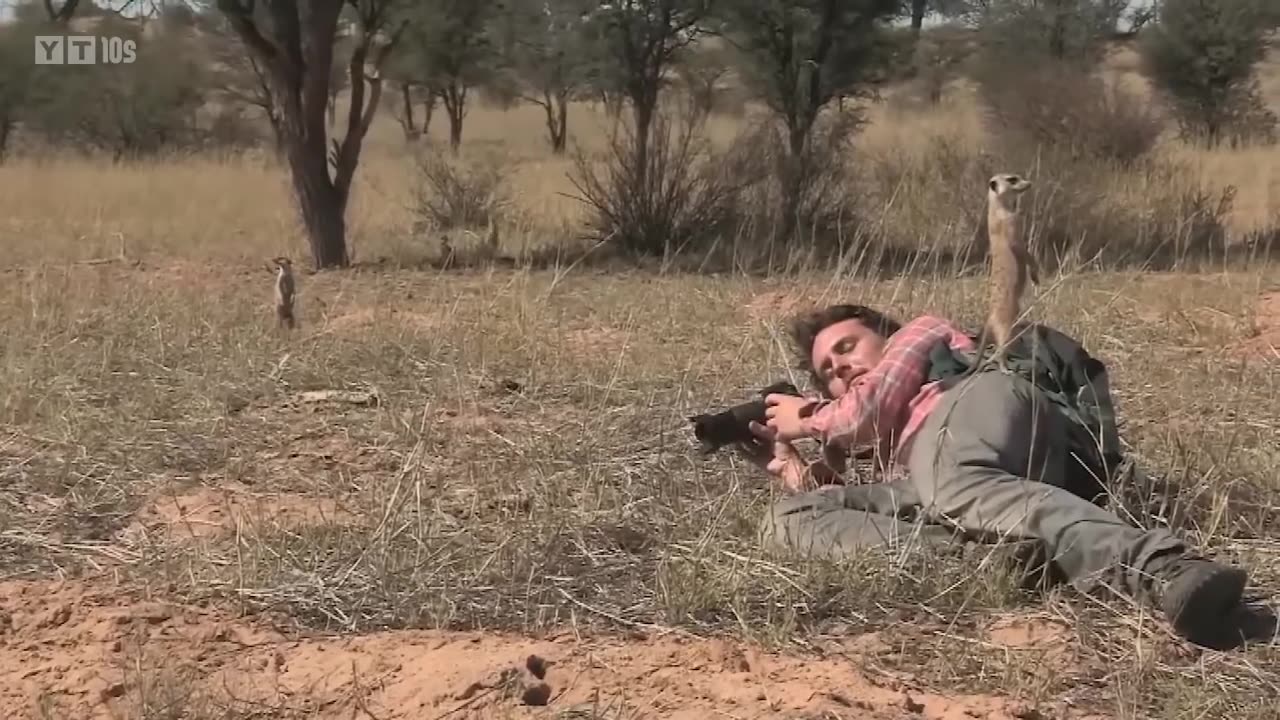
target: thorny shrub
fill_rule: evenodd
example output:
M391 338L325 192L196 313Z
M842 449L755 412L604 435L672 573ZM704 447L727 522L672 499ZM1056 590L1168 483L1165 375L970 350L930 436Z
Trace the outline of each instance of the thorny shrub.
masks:
M437 149L431 148L418 153L417 162L420 182L417 194L415 211L418 218L414 231L421 231L424 224L445 231L456 228L484 228L498 221L509 200L503 167L499 159L488 154L455 158L447 157Z
M726 166L701 135L699 122L675 121L661 113L655 118L643 153L635 130L628 124L612 136L600 161L578 151L570 178L578 193L577 198L588 206L587 234L596 242L609 242L616 251L639 256L666 256L707 247L731 231L734 217L734 198L741 184L750 182L725 171Z

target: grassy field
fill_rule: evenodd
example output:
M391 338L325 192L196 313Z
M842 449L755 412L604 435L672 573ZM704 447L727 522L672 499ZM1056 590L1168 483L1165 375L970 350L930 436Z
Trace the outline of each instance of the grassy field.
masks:
M0 706L7 717L245 718L276 717L970 717L1271 718L1280 699L1274 639L1224 653L1191 648L1127 601L1019 589L991 558L894 557L835 564L771 556L753 535L773 493L762 475L735 457L697 458L685 416L738 400L791 365L780 325L792 309L833 300L872 303L900 316L943 312L973 328L983 315L980 279L945 273L872 280L857 265L778 278L590 268L429 270L415 264L439 251L433 233L415 233L417 179L394 124L384 116L373 131L349 217L356 269L300 277L301 328L287 335L271 326L269 256L306 257L281 169L262 157L183 157L122 166L81 158L19 158L1 167L0 402ZM1123 506L1137 524L1170 524L1209 552L1250 568L1252 595L1271 606L1280 583L1280 266L1256 263L1186 272L1060 272L1039 290L1029 313L1076 336L1110 365L1129 450L1159 482L1132 489ZM552 245L571 236L583 215L565 175L573 163L546 153L537 107L470 114L463 158L503 163L512 199L503 217L506 250ZM927 113L895 100L876 106L854 153L864 166L932 166L928 137L975 149L985 142L973 102L961 91ZM1169 141L1159 151L1193 168L1192 182L1238 188L1227 226L1235 239L1279 224L1280 147L1200 151ZM933 198L981 196L980 191L920 185L914 195L867 194L886 222L927 243L961 222L929 212ZM553 661L549 707L522 704L520 678L498 672L535 652ZM599 149L608 121L584 106L571 119L575 140ZM1114 177L1116 204L1151 194L1160 178ZM716 117L710 131L723 145L734 136L735 120ZM1266 85L1280 110L1280 72L1271 66Z

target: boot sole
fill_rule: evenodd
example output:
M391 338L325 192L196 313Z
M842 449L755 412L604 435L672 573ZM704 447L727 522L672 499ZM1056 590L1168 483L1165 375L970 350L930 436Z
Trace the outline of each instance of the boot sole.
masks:
M1229 613L1240 604L1247 582L1247 573L1243 569L1227 567L1205 576L1190 593L1178 616L1170 619L1174 628L1194 642L1211 637L1222 632Z

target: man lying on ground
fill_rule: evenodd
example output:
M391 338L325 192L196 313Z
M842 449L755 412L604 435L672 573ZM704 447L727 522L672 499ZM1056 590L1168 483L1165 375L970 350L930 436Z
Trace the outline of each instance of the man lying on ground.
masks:
M797 350L825 396L821 401L782 395L768 395L767 423L751 426L761 443L748 451L790 494L773 507L763 526L767 542L830 556L917 541L936 545L955 541L954 528L967 535L1039 541L1051 564L1077 589L1088 592L1105 585L1137 598L1151 598L1164 612L1177 632L1197 643L1220 634L1225 617L1241 602L1247 573L1200 557L1182 540L1166 530L1137 528L1085 497L1086 469L1069 449L1070 419L1053 409L1045 392L1022 375L982 369L954 386L929 380L940 342L957 351L972 350L974 341L944 319L922 315L903 325L865 306L836 305L796 318L792 333ZM842 461L807 465L791 443L804 436L821 441L825 455L871 445L906 474L897 481L864 485L830 484L815 488L815 474L840 472ZM900 519L914 510L925 523Z

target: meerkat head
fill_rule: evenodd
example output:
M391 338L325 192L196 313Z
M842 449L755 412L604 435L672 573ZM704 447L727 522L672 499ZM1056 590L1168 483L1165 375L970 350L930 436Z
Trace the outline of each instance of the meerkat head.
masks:
M1031 187L1031 181L1019 175L1008 173L1000 173L990 177L988 197L1002 205L1011 208L1016 207L1017 198Z
M272 259L273 263L280 267L284 269L289 269L291 266L291 262L288 258L284 257L277 257Z

